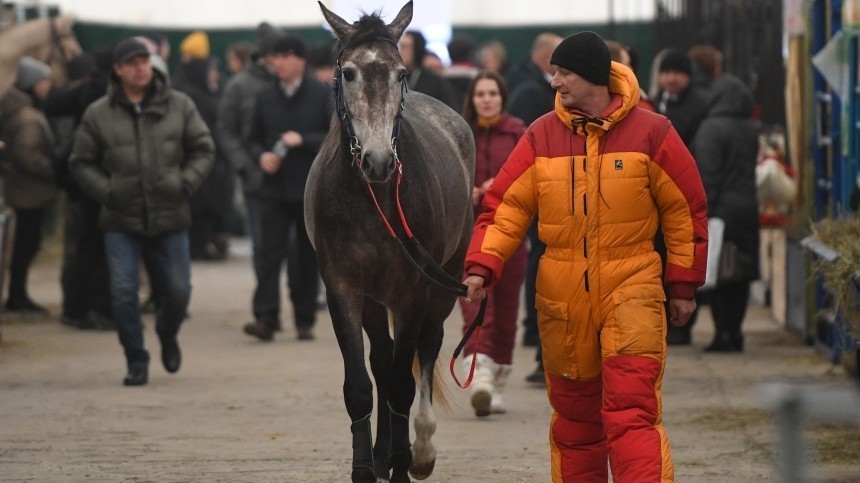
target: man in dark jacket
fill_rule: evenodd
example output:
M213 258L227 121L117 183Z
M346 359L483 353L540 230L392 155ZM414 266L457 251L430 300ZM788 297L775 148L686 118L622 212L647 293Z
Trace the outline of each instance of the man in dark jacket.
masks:
M511 74L508 80L511 97L507 110L510 114L523 120L527 126L539 117L553 110L556 91L551 87L552 68L550 64L550 60L552 53L562 40L560 36L550 33L542 33L535 38L529 58L524 60Z
M407 79L409 89L418 92L431 96L444 103L459 113L462 109L462 105L456 106L452 89L447 80L430 70L422 68L423 62L427 53L426 46L426 40L422 33L417 31L408 31L399 39L398 46L404 65L409 72Z
M252 248L252 256L255 274L259 278L261 249L261 204L260 191L263 177L263 173L257 160L251 157L250 148L254 119L256 99L259 92L275 82L275 76L270 70L272 58L271 50L277 37L283 34L276 31L268 24L263 23L257 28L258 52L244 70L229 80L219 104L216 131L217 138L223 152L242 182L245 205Z
M707 92L693 86L692 82L693 70L692 61L683 50L675 49L668 49L660 62L658 78L660 89L654 100L656 111L669 119L681 138L689 149L699 127L707 113ZM697 319L698 312L694 312L687 324L681 327L670 324L667 327L667 344L672 345L687 345L691 343L692 329ZM655 240L655 247L665 264L667 249L662 235L662 231L658 230Z
M291 229L296 241L297 257L287 260L289 273L289 294L293 305L295 326L300 340L313 339L313 326L315 322L319 281L315 252L308 237L304 221L304 189L311 165L328 131L331 117L327 109L330 103L330 88L306 72L306 45L302 38L294 35L283 35L276 40L272 49L273 63L279 81L263 89L257 97L251 145L251 159L257 160L264 174L260 194L262 201L262 234L260 270L253 301L254 321L244 326L244 332L265 341L272 341L274 332L280 324L280 279L281 267L286 258Z
M671 49L664 56L660 63L658 81L661 89L655 99L657 112L666 116L670 120L685 144L689 147L700 124L707 114L707 94L692 85L693 67L692 62L685 52L677 49Z
M138 267L143 256L148 258L149 278L161 297L155 327L161 343L161 359L166 370L174 374L180 367L181 355L176 337L186 313L191 291L189 247L187 231L191 221L189 200L211 170L214 160L214 142L203 120L188 96L171 89L163 74L153 70L146 47L136 39L126 39L114 48L114 70L107 94L88 108L77 131L70 160L71 173L82 189L102 204L99 221L104 232L110 276L112 307L128 368L124 385L142 385L147 383L149 355L143 345L143 329L138 297L139 281Z

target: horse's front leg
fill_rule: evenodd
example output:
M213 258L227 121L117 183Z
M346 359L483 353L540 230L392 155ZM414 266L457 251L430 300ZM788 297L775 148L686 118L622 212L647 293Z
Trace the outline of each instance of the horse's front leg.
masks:
M388 402L390 371L393 354L393 341L390 335L387 309L382 305L369 298L365 298L363 321L364 327L370 343L370 366L376 386L377 404L377 424L376 441L373 448L375 473L380 480L387 481L390 477L390 419Z
M408 470L412 462L412 456L409 432L409 414L415 395L415 382L412 371L412 366L421 323L424 316L424 304L419 302L406 305L408 309L395 314L395 328L394 347L388 398L391 429L391 449L392 483L409 482Z
M353 460L351 478L354 483L376 483L377 479L373 467L372 437L370 420L373 402L372 384L365 366L361 319L363 299L360 295L341 291L327 283L328 303L334 329L344 362L344 380L343 389L345 405L351 421Z

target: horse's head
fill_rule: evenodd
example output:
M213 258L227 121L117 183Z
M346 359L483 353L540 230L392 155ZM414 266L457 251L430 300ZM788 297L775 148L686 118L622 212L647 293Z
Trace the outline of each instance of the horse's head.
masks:
M386 25L378 14L364 15L355 24L350 24L329 10L320 2L321 9L339 42L339 53L333 89L337 106L339 120L347 134L353 159L365 179L372 182L384 182L390 178L397 166L396 139L398 132L407 72L397 48L397 41L412 19L413 6L410 0L390 24Z

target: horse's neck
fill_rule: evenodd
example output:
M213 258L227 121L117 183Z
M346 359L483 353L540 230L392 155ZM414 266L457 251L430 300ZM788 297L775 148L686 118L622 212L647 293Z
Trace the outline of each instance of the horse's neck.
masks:
M51 40L51 36L50 23L46 20L35 20L13 25L0 31L0 62L5 62L11 59L15 61L21 56L32 52L41 47L48 45Z
M35 20L13 25L0 31L0 96L4 95L8 88L14 83L17 70L17 60L24 55L33 55L39 47L46 45L50 42L50 30L48 20Z

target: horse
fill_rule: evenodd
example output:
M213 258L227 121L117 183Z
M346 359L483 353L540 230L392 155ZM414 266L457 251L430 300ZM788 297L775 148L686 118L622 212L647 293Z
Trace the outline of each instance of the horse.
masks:
M82 50L72 30L75 19L71 16L65 15L59 17L35 19L11 25L0 30L0 96L4 95L6 90L14 84L17 73L17 60L23 56L29 56L47 63L52 69L52 80L55 86L65 85L68 80L67 67L69 60L81 54Z
M386 25L379 13L365 14L352 25L318 3L337 40L339 49L333 91L338 113L310 169L305 192L305 220L326 288L329 308L344 365L343 399L351 422L353 451L352 482L410 482L407 472L417 479L427 478L433 471L437 453L431 439L437 427L433 404L434 367L443 341L443 323L455 305L456 295L421 276L423 272L440 272L458 285L473 223L471 196L474 174L475 153L471 130L462 118L441 102L417 92L406 92L406 72L396 43L412 19L412 1L407 2L392 22ZM373 387L365 365L362 327L370 343L369 360L377 391L376 442L372 441L370 417L373 410ZM420 393L418 411L414 421L415 441L410 450L409 415L417 391L411 365L417 357ZM404 236L421 241L426 258L420 259L420 247L401 245Z

